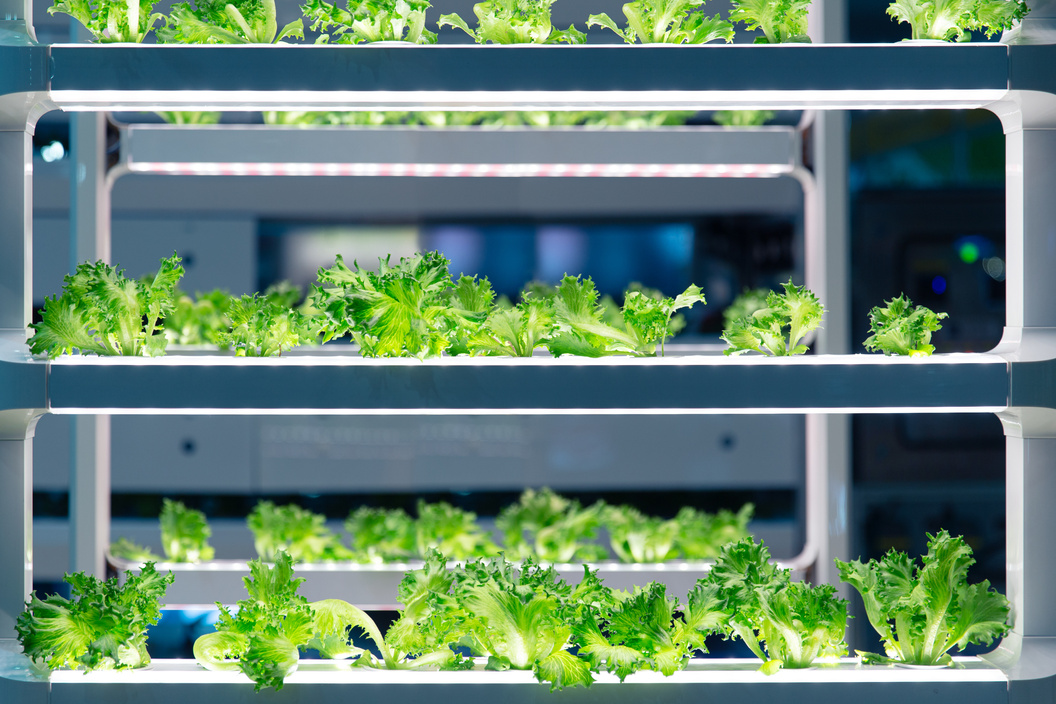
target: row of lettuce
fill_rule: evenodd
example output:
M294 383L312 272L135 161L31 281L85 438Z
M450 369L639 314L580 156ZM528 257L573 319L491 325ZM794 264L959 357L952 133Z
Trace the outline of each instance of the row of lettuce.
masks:
M154 11L157 0L98 0L57 0L48 13L65 13L80 21L99 42L141 42L153 31L161 43L216 44L272 43L304 38L305 20L317 35L316 43L355 44L389 40L430 45L438 41L437 33L426 28L427 0L345 0L345 8L324 0L307 0L300 6L303 16L279 28L274 0L196 0L173 3L168 15ZM609 29L628 43L699 44L717 40L733 42L735 23L756 32L755 43L809 42L806 23L811 0L732 0L727 19L704 13L705 0L634 0L623 5L624 22L618 23L604 13L590 15L585 25ZM912 39L967 41L972 31L984 32L988 38L1009 28L1029 11L1023 0L893 0L886 11L897 22L910 24ZM583 44L588 36L573 25L562 31L551 24L551 0L483 0L473 5L474 25L456 13L440 15L435 28L451 27L463 31L478 43L511 44Z
M320 126L401 127L443 128L450 127L476 127L481 129L578 127L586 129L646 129L683 125L698 113L691 111L343 111L265 111L260 115L265 125L311 127ZM721 110L711 113L711 121L724 127L749 127L763 125L775 117L774 110ZM221 121L222 113L218 111L165 111L156 113L167 123L183 125L214 125Z
M713 559L726 543L748 537L748 525L755 507L748 503L735 512L724 509L712 513L685 506L672 519L648 515L631 506L596 502L588 506L545 488L525 490L517 503L502 508L494 522L499 540L477 520L476 514L446 503L418 501L415 518L402 509L363 507L353 510L343 523L349 535L347 541L326 526L326 517L293 504L282 506L269 501L260 501L246 519L258 558L271 561L284 552L299 562L333 562L384 563L426 558L434 549L451 558L461 560L504 554L513 559L531 559L555 563L592 562L614 559L630 563L654 563L677 559L698 560ZM208 542L212 532L204 513L165 498L159 518L162 548L167 561L195 563L212 560L216 552ZM123 538L110 546L112 556L142 562L160 560L150 550ZM608 546L598 542L600 530L606 533Z
M209 344L247 357L276 356L295 347L349 338L362 356L429 358L448 355L529 357L544 349L554 356L664 355L665 341L686 326L680 312L707 302L699 286L691 285L675 298L631 284L621 305L599 295L591 278L565 275L558 284L530 283L515 303L495 294L488 279L463 274L455 281L449 271L450 261L436 251L399 259L382 258L376 271L347 265L340 254L332 267L319 269L317 282L303 304L299 289L281 285L262 294L235 296L218 290L192 298L178 289L184 270L177 254L162 260L158 273L139 279L127 278L121 269L101 261L80 264L65 280L62 294L47 298L28 343L32 354L54 357L64 354L157 356L163 354L169 344ZM755 352L778 357L808 352L807 337L821 326L825 308L813 292L788 280L782 291L746 290L724 313L726 354ZM930 339L944 317L899 295L870 312L871 334L863 343L867 350L899 355L929 355L935 350Z
M200 636L194 645L194 657L207 669L241 671L260 688L281 688L307 650L346 666L394 670L449 669L529 670L552 690L590 684L600 672L612 673L621 680L643 669L669 676L686 667L691 657L706 652L709 635L740 640L759 658L763 674L831 662L846 654L847 603L832 585L794 581L789 570L776 566L764 544L745 539L724 545L709 572L681 599L657 581L629 592L610 588L587 566L579 583L568 584L553 567L527 560L513 564L501 556L451 564L439 551L432 551L421 568L407 572L398 589L399 615L384 634L370 615L340 598L309 602L297 592L304 579L294 576L294 561L281 551L273 564L252 560L245 582L247 597L232 608L221 604L215 632ZM858 653L866 664L954 665L950 653L972 644L989 645L1009 632L1010 603L986 581L968 584L972 552L963 539L942 531L929 537L928 553L919 561L893 549L880 560L836 562L842 579L860 592L868 619L882 640L885 654ZM47 668L130 669L148 664L147 629L159 619L159 607L173 574L159 574L150 562L137 574L127 573L124 586L80 574L67 576L73 597L33 595L15 626L25 654Z

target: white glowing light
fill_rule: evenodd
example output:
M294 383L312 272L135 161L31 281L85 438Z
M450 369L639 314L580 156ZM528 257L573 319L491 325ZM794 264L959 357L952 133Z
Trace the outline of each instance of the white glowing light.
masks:
M198 162L129 162L129 170L138 173L149 173L216 176L372 176L459 177L658 177L681 178L708 177L772 177L792 172L791 166L767 164L715 165L707 164L491 164L369 163L220 163Z
M492 357L445 356L424 360L409 358L368 358L345 352L350 348L334 345L335 349L345 353L319 354L315 351L308 354L273 357L240 357L220 355L187 355L171 354L159 357L63 355L47 363L53 366L134 367L168 366L189 367L201 366L260 367L416 367L428 366L451 367L494 367L499 366L522 367L582 366L599 367L649 367L664 366L687 367L707 366L714 367L744 366L795 367L805 366L824 367L869 367L991 365L1007 365L1008 361L995 353L963 353L941 354L926 357L890 356L875 354L825 355L803 355L784 357L771 357L749 354L729 357L719 354L698 354L668 355L661 357L641 357L621 356L594 358L572 356Z
M44 161L49 163L58 161L64 158L66 153L63 145L57 141L53 141L42 147L40 151L41 157Z
M105 110L121 111L152 110L326 110L330 109L385 110L441 109L446 110L627 110L772 109L874 109L903 108L967 109L981 107L1005 97L1006 89L966 89L926 90L883 89L879 90L835 90L795 91L769 90L735 91L336 91L54 90L50 92L51 99L63 110Z
M835 665L800 670L783 669L771 676L758 672L759 660L735 658L692 659L686 669L667 677L659 673L643 671L630 675L625 681L631 684L682 685L737 684L779 687L794 684L844 684L931 683L937 685L971 683L1007 683L1007 678L1002 671L976 658L954 658L962 668L918 669L882 667L860 667L855 659L843 658ZM531 671L486 671L478 664L478 669L467 671L397 671L351 668L349 662L301 659L296 672L285 679L286 687L295 688L301 684L338 686L373 685L489 685L541 687ZM240 672L207 671L192 660L155 659L148 670L100 671L86 673L64 670L53 671L50 676L51 685L90 685L105 683L121 683L147 685L198 686L205 684L240 684L250 688L251 681ZM595 687L621 686L615 675L602 673L596 676Z

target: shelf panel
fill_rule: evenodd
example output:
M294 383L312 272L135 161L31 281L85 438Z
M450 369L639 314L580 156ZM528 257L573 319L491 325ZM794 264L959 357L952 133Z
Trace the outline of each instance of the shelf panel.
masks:
M252 125L188 126L131 124L121 128L121 161L134 173L226 175L559 176L772 176L791 173L797 164L799 137L792 127L766 127L747 129L704 127L659 128L646 130L572 128L500 128L315 127L311 128Z
M1009 87L1009 50L997 44L933 45L882 45L508 46L301 46L51 45L52 75L49 94L58 107L75 110L328 108L393 109L566 109L861 108L973 108L1001 99Z
M1009 363L995 355L941 355L927 359L891 358L880 355L809 356L784 359L695 355L658 358L568 358L488 359L459 357L422 361L403 359L370 359L336 354L259 359L212 356L168 356L154 359L77 357L61 358L49 363L48 390L49 409L56 413L243 413L371 414L604 413L831 412L957 411L994 412L1008 406L1010 379Z
M961 659L961 669L920 670L888 667L860 667L846 659L833 666L801 670L783 670L769 677L758 672L759 661L747 659L697 659L669 678L653 672L634 673L622 684L612 675L600 674L590 689L574 688L554 695L528 671L489 672L481 668L459 672L357 670L327 661L301 660L297 671L288 677L281 692L254 693L251 682L239 672L210 672L190 660L155 659L147 670L87 673L55 670L46 682L17 681L9 672L29 681L24 658L8 648L0 662L0 696L22 694L20 701L91 704L118 701L145 701L182 704L190 697L198 704L258 703L262 697L276 701L345 704L350 698L359 697L394 703L492 701L552 704L557 696L578 702L610 702L618 704L648 701L660 703L698 701L744 702L748 704L780 698L782 702L854 701L858 704L888 704L892 701L945 702L960 704L991 704L1007 702L1009 682L1003 672L975 658Z

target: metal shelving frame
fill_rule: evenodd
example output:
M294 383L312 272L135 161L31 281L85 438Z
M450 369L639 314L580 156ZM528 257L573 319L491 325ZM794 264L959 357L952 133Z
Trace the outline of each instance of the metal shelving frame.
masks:
M815 114L808 110L796 126L769 126L750 129L694 126L641 129L566 127L469 128L316 126L312 127L229 124L209 126L165 125L115 122L119 132L119 160L89 192L100 215L94 229L98 249L109 252L110 199L115 184L126 175L241 176L335 176L673 178L793 178L803 191L803 240L816 244L824 232L817 219L816 184L813 173L802 165L803 132L811 126ZM366 565L340 564L300 565L314 574L309 590L319 595L346 596L362 607L395 608L394 597L404 572L421 565ZM180 576L167 595L169 603L191 605L238 601L248 569L244 560L165 566ZM109 546L107 506L93 498L106 492L106 469L91 457L74 474L96 479L87 492L93 499L82 501L70 526L70 543L86 553L73 555L73 563L91 570ZM807 448L804 511L808 518L802 550L781 563L802 573L816 566L819 556L830 554L826 519L825 475L828 463L817 457L817 440ZM664 581L673 592L686 592L709 566L703 561L653 565L606 562L598 565L610 586L627 589L652 581ZM806 284L814 291L827 290L821 270L809 268ZM139 569L137 564L107 556L108 565L119 572ZM94 432L85 440L92 450L107 446L106 435ZM568 579L579 580L583 566L564 565L560 570ZM503 395L522 392L504 385L494 389ZM601 401L590 412L613 412ZM423 399L413 400L407 410L421 409Z
M1051 229L1056 217L1056 78L1051 72L1056 46L1031 44L1031 31L1019 34L1014 45L899 46L565 47L159 47L39 45L32 40L32 22L21 0L0 0L0 173L0 494L0 637L8 638L29 591L32 573L32 429L45 412L294 412L324 407L325 412L465 412L471 408L532 412L577 409L590 397L592 411L633 409L672 413L788 411L822 413L965 410L998 413L1006 430L1008 593L1015 611L1014 629L989 662L957 671L901 673L846 666L767 679L754 673L736 676L737 665L699 665L669 681L642 676L625 688L603 686L575 696L675 700L719 692L741 702L767 695L800 700L850 695L861 701L888 701L893 695L938 701L1036 701L1056 693L1056 605L1050 596L1056 558L1049 544L1056 531L1056 324L1056 250ZM294 358L250 363L205 359L35 361L24 344L31 303L31 138L34 121L48 109L261 109L346 107L389 109L412 108L690 108L988 108L1000 116L1006 131L1007 193L1007 316L1004 340L989 354L906 362L824 355L805 361L705 362L692 358L534 363L372 361ZM21 701L102 701L125 695L229 701L248 696L249 687L159 661L155 669L106 677L36 679L6 642L0 691ZM369 686L369 694L390 698L482 696L492 686L497 696L531 699L547 694L515 672L458 683L439 676L395 680L348 673L316 679L308 678L280 694L326 700L348 697L345 686ZM523 391L551 386L562 393L511 407L471 381L485 376ZM152 382L203 383L201 396L157 406L139 387ZM360 404L305 395L302 389L322 381ZM1056 1L1034 3L1038 28L1056 24ZM226 384L236 400L206 396L213 382ZM283 388L265 400L255 390L262 379ZM633 390L606 395L612 378ZM774 385L803 390L803 398L784 396ZM735 377L744 381L737 391L720 389Z

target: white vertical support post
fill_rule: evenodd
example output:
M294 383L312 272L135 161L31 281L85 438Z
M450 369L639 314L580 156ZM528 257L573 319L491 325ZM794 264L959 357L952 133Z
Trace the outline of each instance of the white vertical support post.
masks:
M0 123L0 230L3 234L0 245L0 333L25 338L27 326L31 321L32 271L32 127L26 127L5 129Z
M39 93L0 95L0 159L0 357L17 356L24 347L30 316L32 289L32 136L36 120L45 110ZM15 621L23 609L32 585L32 434L38 411L25 409L0 412L0 571L0 639L13 638ZM0 32L7 43L25 46L32 45L31 0L0 0Z
M1002 118L1006 136L1006 325L1004 338L996 350L1012 361L1053 360L1056 356L1056 227L1056 129L1056 96L1025 92L1013 95L1007 103L993 108ZM1015 612L1014 631L1005 648L1019 650L1025 637L1056 637L1056 603L1052 598L1051 580L1056 572L1056 556L1050 548L1056 537L1056 511L1051 510L1056 498L1056 412L1017 404L1017 379L1013 371L1013 394L1008 412L1000 413L1006 432L1006 512L1007 590ZM1049 389L1050 395L1056 400L1056 389Z
M12 424L7 433L0 427L0 536L4 536L0 543L0 639L15 637L15 621L23 609L32 588L33 555L32 542L32 423L29 427Z
M1006 437L1006 591L1013 608L1013 630L990 658L1010 675L1009 702L1052 701L1056 696L1056 604L1052 597L1052 580L1056 570L1056 556L1051 547L1056 535L1056 439L1056 389L1047 366L1013 367L1009 408L1000 414ZM1056 207L1056 94L1022 89L1023 85L1038 85L1050 91L1049 68L1017 56L1017 46L1009 46L1010 74L1016 79L1007 98L989 108L1001 118L1006 138L1006 325L1002 341L995 350L1012 362L1050 362L1056 359ZM1056 0L1029 0L1031 12L1021 26L1002 37L1009 44L1056 44Z
M84 571L102 577L105 571L105 550L109 543L110 503L110 417L106 415L85 415L74 417L72 425L70 481L70 571ZM110 218L105 177L106 158L105 139L105 117L102 113L73 113L70 117L72 178L70 214L71 254L70 270L80 262L100 260L110 261Z
M812 193L805 193L808 229L806 233L805 274L806 285L817 294L826 307L824 326L814 344L815 351L822 354L838 354L849 352L849 236L847 198L847 117L844 111L818 111L813 124L814 173L816 185ZM825 538L817 546L815 581L838 584L833 558L848 559L850 550L849 517L851 473L850 462L850 416L839 414L806 416L806 441L808 482L820 483L815 492L822 504L806 519L815 523L814 533ZM845 0L825 0L814 4L810 19L810 32L815 41L831 43L846 40Z
M0 130L0 232L5 233L0 239L0 345L7 339L15 343L24 341L30 313L32 259L31 232L31 170L24 167L31 163L32 146L31 131ZM32 585L32 460L31 441L26 439L28 428L11 427L9 433L0 434L0 536L4 536L0 543L0 638L14 638L14 622L23 609Z

